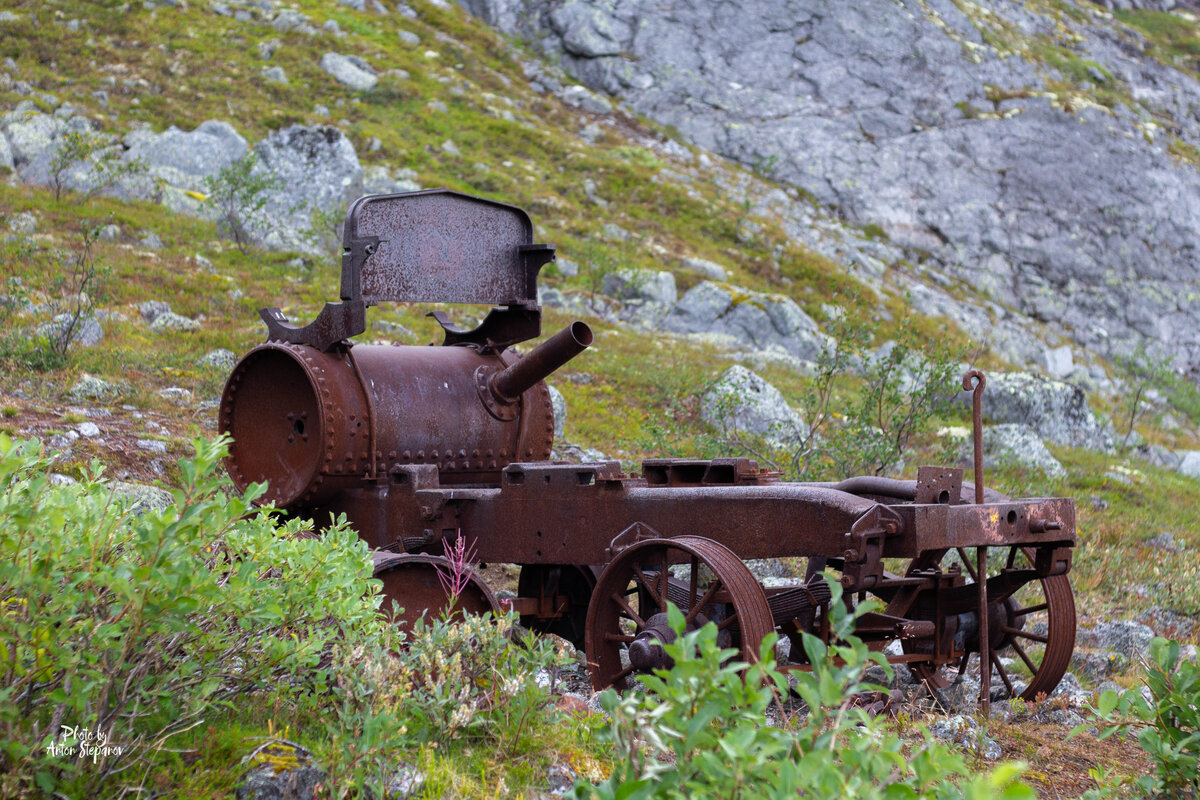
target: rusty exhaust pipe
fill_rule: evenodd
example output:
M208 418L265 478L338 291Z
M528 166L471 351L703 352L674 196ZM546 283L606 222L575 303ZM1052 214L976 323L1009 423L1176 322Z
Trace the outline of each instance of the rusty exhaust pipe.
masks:
M577 320L506 368L494 374L489 382L489 388L496 401L506 405L514 403L527 390L545 378L587 348L593 342L593 335L588 324Z

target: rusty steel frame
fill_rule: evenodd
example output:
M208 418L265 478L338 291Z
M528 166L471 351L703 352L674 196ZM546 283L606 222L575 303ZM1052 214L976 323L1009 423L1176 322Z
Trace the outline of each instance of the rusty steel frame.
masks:
M910 482L861 475L834 483L786 483L746 458L646 460L637 474L624 474L616 461L574 465L550 463L554 418L544 378L591 345L592 331L578 320L521 357L512 348L542 331L535 286L539 269L554 257L554 246L534 244L528 215L514 207L440 190L360 199L352 206L346 227L340 303L330 303L309 326L292 326L278 309L262 309L269 339L240 360L226 385L217 423L235 438L226 466L239 489L264 479L271 486L263 499L321 522L344 512L378 556L387 591L404 605L436 607L436 589L406 589L398 574L429 575L445 543L463 536L473 543L478 561L524 565L517 610L534 629L565 632L590 649L614 631L593 631L593 616L611 626L613 613L588 610L585 636L581 599L595 599L612 584L639 580L635 554L676 552L711 565L728 578L720 602L750 608L752 638L768 627L787 635L828 632L816 610L829 597L819 573L827 567L837 571L847 597L877 595L887 608L860 621L860 634L875 648L898 639L905 653L891 656L936 687L944 665L964 666L971 651L981 656L981 704L988 705L995 651L1023 637L1045 646L1041 665L1016 648L1034 674L1027 694L1057 683L1073 645L1075 614L1067 578L1075 536L1074 504L1069 498L1009 498L984 488L981 439L983 374L973 369L963 376L963 389L973 391L975 483L964 482L961 469L923 466ZM432 314L446 334L440 347L361 345L350 339L365 329L365 308L380 301L427 301L499 303L475 329L458 329L441 310ZM768 612L757 608L762 587L731 565L735 560L806 556L809 570L802 585L766 591ZM663 625L644 621L635 655L644 662ZM1029 613L1052 616L1045 636L1023 629ZM1021 607L1015 598L1029 587L1038 588L1046 602ZM1008 549L1006 567L988 572L988 551ZM885 559L908 560L903 575L885 570ZM493 603L481 580L476 604ZM643 596L667 596L639 582ZM1016 688L1001 668L1008 692Z

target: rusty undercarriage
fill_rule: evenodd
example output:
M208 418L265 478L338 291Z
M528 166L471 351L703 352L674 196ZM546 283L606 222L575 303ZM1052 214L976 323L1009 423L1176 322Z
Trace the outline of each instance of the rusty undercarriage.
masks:
M517 208L443 190L361 198L346 218L340 303L327 303L313 324L293 327L278 309L263 309L269 339L241 359L226 383L218 425L235 440L226 466L237 486L269 481L265 501L317 520L344 513L375 553L376 572L403 625L448 604L438 571L449 567L443 551L461 537L474 544L476 561L520 564L517 609L527 627L565 637L586 652L594 688L626 687L631 675L667 665L660 643L671 636L664 613L669 602L681 608L690 627L715 622L725 643L753 659L764 636L775 630L791 641L797 668L803 668L802 631L828 637L826 569L837 573L848 602L877 597L885 609L860 618L858 635L933 686L945 685L947 665L962 672L973 653L992 666L1001 683L989 686L992 670L981 670L981 700L1011 696L1032 699L1058 685L1073 650L1076 616L1068 575L1075 538L1074 502L1064 498L1011 499L963 481L961 469L922 467L913 481L858 476L836 483L786 483L746 458L645 460L639 474L624 474L617 463L566 464L550 462L554 418L544 378L591 344L591 330L578 320L521 357L511 347L541 334L536 276L554 256L553 246L534 243L532 222ZM366 328L365 308L386 302L489 303L496 306L476 329L458 330L442 312L432 313L446 333L442 346L384 346L353 343ZM744 565L744 558L807 557L806 577L763 586ZM492 590L474 573L457 602L466 611L495 609ZM972 371L963 386L975 389L976 475L980 476L979 405L984 377Z

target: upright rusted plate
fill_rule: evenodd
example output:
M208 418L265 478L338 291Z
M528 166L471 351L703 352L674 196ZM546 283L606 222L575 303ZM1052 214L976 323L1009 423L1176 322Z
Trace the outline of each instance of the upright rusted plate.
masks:
M532 222L523 209L445 190L432 190L423 192L362 197L350 209L345 225L342 294L344 300L362 299L368 306L384 301L517 305L536 302L536 288L526 275L519 248L533 243Z

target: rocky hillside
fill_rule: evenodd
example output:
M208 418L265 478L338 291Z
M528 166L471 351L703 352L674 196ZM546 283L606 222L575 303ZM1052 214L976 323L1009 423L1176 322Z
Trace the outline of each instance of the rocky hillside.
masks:
M1194 17L1169 2L1115 2L1116 13L1089 1L979 2L972 0L669 4L641 1L466 0L465 5L497 28L524 37L581 82L678 131L686 140L796 188L801 195L777 208L791 236L815 244L809 216L814 207L867 232L882 245L852 254L854 272L870 282L884 281L896 262L911 262L930 282L963 288L971 302L947 303L939 290L916 305L928 313L944 313L978 336L998 321L1023 329L1036 320L1074 344L1106 357L1129 353L1143 343L1194 376L1200 371L1200 297L1198 293L1200 100ZM1000 352L1017 363L1038 361L1036 350L1015 331Z

